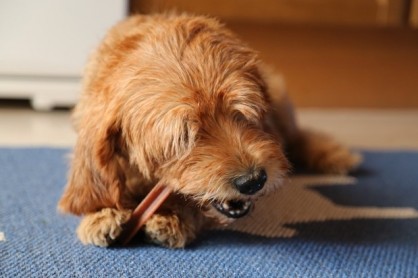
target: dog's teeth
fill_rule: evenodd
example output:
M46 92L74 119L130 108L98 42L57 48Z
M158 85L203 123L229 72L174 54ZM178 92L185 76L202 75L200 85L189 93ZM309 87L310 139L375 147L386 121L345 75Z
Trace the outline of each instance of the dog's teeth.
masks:
M251 201L231 200L230 201L218 202L217 202L213 205L222 213L229 216L234 218L238 218L246 214L250 207L251 207L252 203Z

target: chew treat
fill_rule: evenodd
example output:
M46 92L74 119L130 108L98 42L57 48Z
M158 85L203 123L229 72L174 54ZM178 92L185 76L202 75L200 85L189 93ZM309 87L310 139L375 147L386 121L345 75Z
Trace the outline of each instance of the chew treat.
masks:
M136 208L133 212L130 219L127 223L123 231L119 237L119 241L122 245L126 245L135 235L144 224L149 219L168 197L172 191L169 187L167 187L161 183L158 183L148 194Z

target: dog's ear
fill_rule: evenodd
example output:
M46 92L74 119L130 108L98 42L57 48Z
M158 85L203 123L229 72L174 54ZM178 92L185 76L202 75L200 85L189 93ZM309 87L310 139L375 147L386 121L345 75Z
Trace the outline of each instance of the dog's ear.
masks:
M120 193L122 189L124 176L121 170L117 155L120 131L117 121L112 116L102 117L104 115L96 114L83 123L79 130L79 136L74 151L71 168L69 173L68 182L64 193L59 203L59 210L63 212L70 212L78 215L96 211L104 207L118 207Z
M265 64L260 64L259 68L261 75L265 82L266 86L266 91L267 97L270 103L270 108L266 120L266 125L270 132L274 132L281 139L282 143L290 142L297 137L298 131L296 120L294 112L294 108L290 100L286 91L286 87L283 76L278 73L271 67Z

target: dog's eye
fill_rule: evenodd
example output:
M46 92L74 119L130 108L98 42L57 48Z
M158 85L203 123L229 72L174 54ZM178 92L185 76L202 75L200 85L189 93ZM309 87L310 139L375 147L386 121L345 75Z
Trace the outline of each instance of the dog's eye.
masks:
M186 121L183 125L183 134L182 139L186 146L187 145L189 144L189 128L187 123Z
M248 122L248 120L245 116L244 114L239 111L235 111L233 117L236 122Z

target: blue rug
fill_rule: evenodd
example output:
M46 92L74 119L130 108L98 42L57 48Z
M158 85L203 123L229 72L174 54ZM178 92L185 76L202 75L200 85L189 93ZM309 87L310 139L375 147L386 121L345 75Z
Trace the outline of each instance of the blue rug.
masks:
M81 246L74 233L79 219L71 216L60 216L56 211L56 205L65 184L67 166L66 149L37 148L33 149L0 149L0 277L418 277L418 220L416 216L418 208L418 152L364 152L365 160L361 168L354 176L355 182L344 185L327 182L326 186L314 179L306 189L313 197L319 198L336 207L343 217L329 217L321 220L321 212L310 221L308 217L300 221L287 221L283 227L292 232L279 237L267 237L235 231L209 231L190 247L183 250L169 250L144 243L128 248L111 248L105 249L89 246ZM357 207L367 207L364 214L358 213ZM355 212L349 217L344 216L346 211ZM317 210L313 204L311 211ZM308 205L310 200L303 200Z

